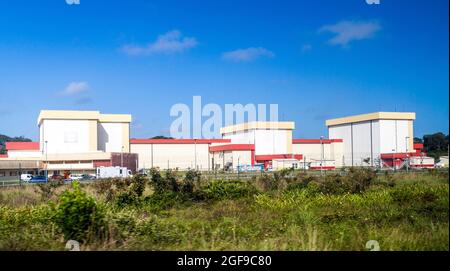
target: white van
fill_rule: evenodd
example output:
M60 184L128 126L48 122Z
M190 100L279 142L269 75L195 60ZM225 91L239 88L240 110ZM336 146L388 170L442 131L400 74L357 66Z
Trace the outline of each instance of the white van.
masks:
M27 182L30 181L32 178L32 174L21 174L20 178L22 182L23 181Z

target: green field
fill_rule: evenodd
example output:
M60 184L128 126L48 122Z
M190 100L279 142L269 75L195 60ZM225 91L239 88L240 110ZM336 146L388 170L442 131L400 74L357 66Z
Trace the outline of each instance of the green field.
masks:
M302 172L283 171L272 174L259 174L240 180L220 180L211 175L202 176L197 172L152 171L152 178L138 177L121 180L106 180L85 184L51 184L0 188L0 250L64 250L67 239L73 239L81 242L81 250L366 250L366 241L377 240L381 250L449 250L449 189L448 172L428 171L420 172L376 174L367 168L331 173L324 176Z

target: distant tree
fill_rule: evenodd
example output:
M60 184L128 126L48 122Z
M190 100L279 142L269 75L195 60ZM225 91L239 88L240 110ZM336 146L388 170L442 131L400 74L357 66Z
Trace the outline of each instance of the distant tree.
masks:
M414 143L423 143L423 142L422 138L414 137Z
M448 153L449 141L449 136L441 132L440 132L432 134L423 136L424 151L430 156L435 158L436 159L440 159L438 158L442 155L446 155Z
M6 153L5 144L5 142L31 142L31 139L26 138L22 136L16 137L11 137L1 134L0 135L0 154L2 154Z
M173 139L173 137L168 137L160 135L159 136L155 136L150 139Z

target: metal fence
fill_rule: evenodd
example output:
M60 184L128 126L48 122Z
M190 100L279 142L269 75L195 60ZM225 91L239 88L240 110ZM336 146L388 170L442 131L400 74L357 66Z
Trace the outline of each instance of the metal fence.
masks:
M245 172L238 172L208 171L202 171L201 174L202 179L219 180L243 180L249 181L265 174L272 175L278 171ZM337 174L345 176L349 173L348 168L343 169L327 170L307 170L297 169L284 176L287 178L294 178L298 173L303 172L309 175L319 176L322 175ZM4 187L23 186L34 185L38 183L30 183L22 181L19 181L18 177L0 177L0 188ZM377 170L376 175L383 175L387 173L394 174L392 173L413 174L426 174L431 171L428 169L419 169L406 171L404 168L400 170ZM431 169L438 173L450 172L448 168ZM82 180L81 183L90 183L103 180L101 179L94 180ZM180 176L184 175L185 171L179 171ZM65 181L65 183L71 183L71 181Z

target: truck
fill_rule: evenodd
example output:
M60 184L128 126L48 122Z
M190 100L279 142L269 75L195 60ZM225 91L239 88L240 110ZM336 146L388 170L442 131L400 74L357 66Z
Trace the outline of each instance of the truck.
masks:
M125 167L121 167L117 166L113 167L106 167L102 166L97 168L96 173L98 179L105 178L115 178L119 177L122 178L130 177L132 176L132 172Z

